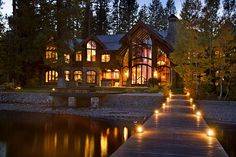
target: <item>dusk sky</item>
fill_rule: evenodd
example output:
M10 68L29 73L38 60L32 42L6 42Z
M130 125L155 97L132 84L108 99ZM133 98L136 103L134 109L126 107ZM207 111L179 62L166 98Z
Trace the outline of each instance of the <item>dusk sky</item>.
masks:
M6 4L3 5L2 13L3 15L8 14L8 15L12 14L12 5L11 7L12 3L12 0L4 0L2 1ZM175 3L177 10L178 14L181 9L181 6L184 0L176 0ZM137 0L140 6L142 6L143 4L150 5L148 4L152 1L150 0ZM166 1L168 0L161 0L161 1L164 7L166 5Z

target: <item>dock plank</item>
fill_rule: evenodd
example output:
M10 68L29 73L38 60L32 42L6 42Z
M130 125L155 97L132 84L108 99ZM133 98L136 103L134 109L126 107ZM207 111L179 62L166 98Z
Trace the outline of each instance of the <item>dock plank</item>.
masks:
M202 117L198 117L194 114L195 112L191 106L189 101L186 96L180 95L174 95L166 107L160 109L160 113L158 115L154 114L144 123L144 133L138 133L132 136L116 151L110 156L115 157L188 157L192 156L197 157L226 157L228 156L221 145L215 137L208 137L206 134L206 130L208 129L208 125Z

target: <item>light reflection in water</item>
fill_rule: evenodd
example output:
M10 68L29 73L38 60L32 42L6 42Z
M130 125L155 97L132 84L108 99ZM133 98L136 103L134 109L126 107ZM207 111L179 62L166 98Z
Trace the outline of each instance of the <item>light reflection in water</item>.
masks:
M116 126L114 129L114 136L117 140L118 134L118 128Z
M85 144L85 152L84 156L87 157L93 157L94 155L94 137L93 136L89 137L90 136L86 135Z
M125 126L123 132L124 136L123 137L125 142L128 138L128 128L126 127Z
M101 157L106 157L107 155L108 143L108 139L106 134L101 133L100 140L100 145L101 153Z

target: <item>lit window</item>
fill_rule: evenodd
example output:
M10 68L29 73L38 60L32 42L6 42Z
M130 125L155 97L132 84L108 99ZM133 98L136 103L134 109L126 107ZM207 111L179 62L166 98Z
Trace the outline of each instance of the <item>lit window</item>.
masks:
M114 69L113 75L113 79L119 79L119 76L120 74L118 69L116 69L115 71Z
M159 56L157 60L157 65L160 66L165 66L163 65L169 66L169 59L168 59L166 54L163 54Z
M68 81L70 81L70 71L69 70L65 70L64 72L65 76L65 80Z
M77 53L76 51L75 57L75 61L82 61L82 51L78 51Z
M56 53L56 48L51 46L48 46L46 50L46 57L45 55L46 59L48 59L57 60L58 58L57 51Z
M46 71L45 76L45 82L48 83L55 83L58 79L58 75L57 71L53 70L49 70L51 71Z
M110 54L103 54L101 58L101 61L104 62L109 62L110 60Z
M86 79L87 83L96 83L96 72L94 71L87 71L86 74Z
M68 54L64 54L64 59L65 63L68 63L66 64L70 63L70 55Z
M87 44L87 61L92 61L92 62L96 61L96 43L93 41L89 41Z
M82 81L82 71L74 71L74 81Z
M106 79L112 79L112 73L110 69L109 69L103 72L103 78Z

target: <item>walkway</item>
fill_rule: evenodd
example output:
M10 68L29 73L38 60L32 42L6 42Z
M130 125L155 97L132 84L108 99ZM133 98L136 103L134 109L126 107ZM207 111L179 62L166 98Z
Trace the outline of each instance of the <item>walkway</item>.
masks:
M159 110L160 114L154 114L145 122L144 127L144 133L137 133L133 136L128 139L117 151L112 154L112 157L188 157L192 156L197 157L226 157L228 156L218 141L215 137L210 137L206 135L206 130L209 128L203 118L195 115L195 111L186 96L180 95L174 95L170 101L164 109L163 107Z

